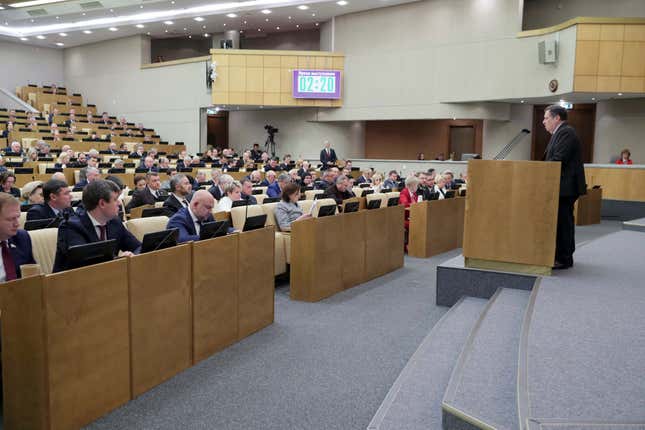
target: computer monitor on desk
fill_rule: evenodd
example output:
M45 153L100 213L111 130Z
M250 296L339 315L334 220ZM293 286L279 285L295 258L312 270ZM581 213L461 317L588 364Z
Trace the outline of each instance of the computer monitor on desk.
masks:
M177 245L179 229L175 228L145 234L142 242L141 253L144 253L159 250L175 246Z
M200 240L204 240L224 236L227 234L229 226L229 222L225 220L223 221L215 221L202 224L200 231Z
M95 242L87 244L73 246L68 249L68 265L69 269L78 268L110 261L113 259L117 252L117 242L114 238L110 240Z

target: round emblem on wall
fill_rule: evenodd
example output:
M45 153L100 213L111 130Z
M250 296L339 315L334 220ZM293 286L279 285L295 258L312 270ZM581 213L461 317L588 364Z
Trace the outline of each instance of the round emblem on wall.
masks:
M556 92L558 88L558 81L555 79L554 79L550 81L548 85L549 89L552 93Z

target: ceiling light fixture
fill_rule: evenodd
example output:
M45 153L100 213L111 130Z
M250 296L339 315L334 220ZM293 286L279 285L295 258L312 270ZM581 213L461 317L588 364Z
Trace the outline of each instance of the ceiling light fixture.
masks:
M56 3L60 3L67 0L33 0L31 1L25 1L17 2L9 4L10 7L17 8L36 6L51 4Z
M138 28L145 28L145 25L141 24L136 24L135 27Z
M205 38L209 38L207 37L211 36L207 33L205 33L204 36Z
M118 28L114 27L110 27L109 30L110 31L114 32L118 31Z
M165 22L164 20L164 24L169 25L173 25L174 23L174 22L170 20L166 20Z
M194 20L198 22L201 22L205 20L203 17L195 17Z
M30 39L23 37L21 37L20 40L23 41L27 41Z
M228 13L226 16L230 18L236 18L238 15L234 13Z
M346 6L348 3L348 1L342 0L338 1L337 0L337 4L341 6Z
M267 14L271 14L272 12L272 11L268 9L264 9L260 11L262 12L260 13L267 15Z
M42 35L38 35L37 37L36 35L37 39L43 40L47 38L46 37Z
M90 30L84 30L83 33L86 34L92 34L92 31Z
M305 5L299 5L298 8L300 10L308 10L309 8L309 6Z
M60 42L57 42L56 45L57 46L61 47L64 46L64 43Z
M59 33L59 36L64 37L68 36L67 35L67 33Z

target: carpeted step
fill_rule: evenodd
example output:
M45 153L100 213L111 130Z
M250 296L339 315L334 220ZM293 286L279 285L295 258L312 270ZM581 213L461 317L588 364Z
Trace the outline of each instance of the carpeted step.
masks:
M486 306L487 300L467 297L462 299L451 308L433 328L406 365L390 390L368 427L369 430L394 430L439 429L441 425L441 401L455 363L470 332Z
M482 429L514 430L520 426L517 411L517 385L518 351L523 320L530 295L529 291L510 289L499 289L491 299L471 333L454 368L442 405L444 430Z

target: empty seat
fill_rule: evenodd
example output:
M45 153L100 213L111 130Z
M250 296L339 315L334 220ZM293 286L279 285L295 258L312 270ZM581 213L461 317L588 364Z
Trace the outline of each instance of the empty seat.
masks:
M374 200L379 200L382 202L381 203L380 207L384 207L387 206L387 193L374 193L366 196L366 200L368 207L370 203L370 202Z
M328 206L332 206L336 207L336 213L338 213L337 205L335 200L330 198L326 198L328 199L321 199L317 200L316 206L313 210L312 215L313 217L317 218L321 207Z
M128 220L125 224L126 228L140 241L142 241L145 234L165 230L168 222L169 217L163 216L156 216L158 217L137 218Z
M266 226L275 226L275 256L274 275L276 276L283 273L286 273L286 265L288 260L285 243L285 238L288 234L279 231L275 216L275 209L278 203L269 203L261 206L263 211L267 216Z
M40 265L41 270L43 274L51 274L53 267L56 251L58 228L48 228L46 229L33 230L28 232L32 243L32 252L36 263Z
M322 194L325 192L322 190L306 190L305 193L306 200L313 200L315 195Z

